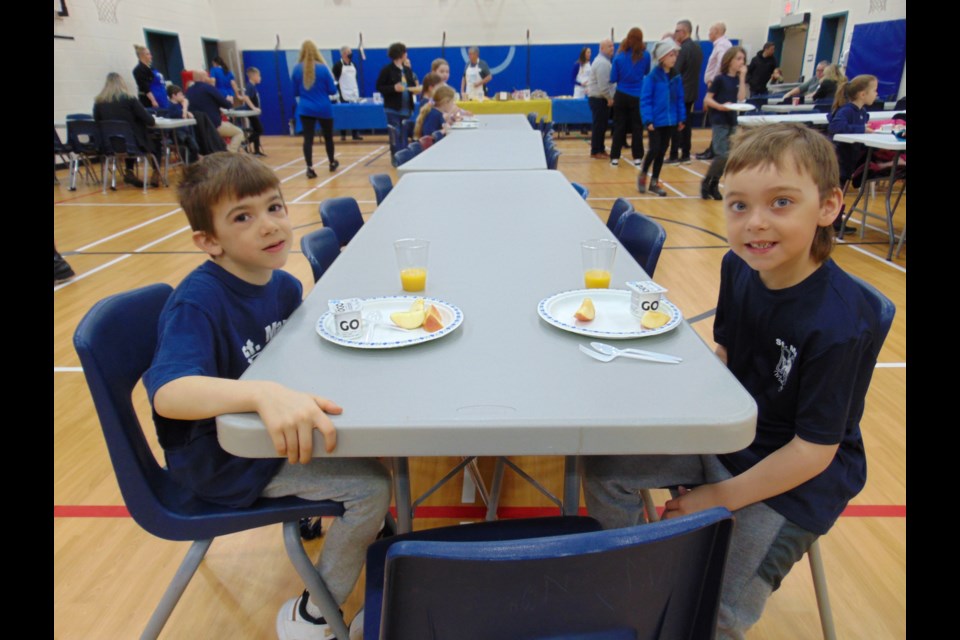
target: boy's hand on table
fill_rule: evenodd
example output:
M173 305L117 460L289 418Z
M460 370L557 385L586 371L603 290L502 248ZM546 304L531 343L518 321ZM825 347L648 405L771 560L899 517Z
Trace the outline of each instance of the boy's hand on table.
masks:
M321 397L293 390L278 384L271 384L257 401L257 411L264 423L278 453L287 456L289 463L308 463L312 456L313 430L317 429L324 435L326 453L332 452L336 446L336 430L327 414L342 414L342 408L332 401Z

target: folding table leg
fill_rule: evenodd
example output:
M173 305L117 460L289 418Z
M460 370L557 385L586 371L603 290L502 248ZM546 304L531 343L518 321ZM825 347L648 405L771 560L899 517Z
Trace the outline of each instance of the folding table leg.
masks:
M486 521L492 521L497 519L497 513L502 486L502 482L505 468L504 459L502 456L497 456L495 464L495 468L487 506Z
M578 467L579 457L574 455L565 456L564 469L563 505L562 510L563 515L577 515L579 509L580 491L580 479Z
M404 457L394 457L393 462L393 471L394 491L397 513L397 533L409 533L412 529L411 500L408 459Z

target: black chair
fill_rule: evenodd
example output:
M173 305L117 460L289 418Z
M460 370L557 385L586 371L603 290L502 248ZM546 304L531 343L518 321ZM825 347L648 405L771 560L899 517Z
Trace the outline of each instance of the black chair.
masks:
M106 167L103 174L103 192L106 193L108 169L111 177L111 188L116 189L117 161L131 158L135 159L138 167L142 162L144 166L143 175L143 192L146 193L150 179L150 169L152 164L159 181L163 179L157 158L149 151L142 149L139 145L132 126L129 122L117 120L105 120L100 122L101 133L104 144L104 148L108 155Z
M371 174L368 178L375 192L376 200L378 207L392 190L392 182L390 176L387 174Z
M649 277L653 278L662 248L666 239L666 233L663 227L657 222L638 212L631 212L622 216L622 223L618 235L618 239Z
M53 168L54 174L54 184L60 184L56 173L57 161L58 159L69 167L72 162L72 156L73 150L69 145L62 142L55 126L54 127L53 149L54 159L54 164Z
M312 502L293 497L274 499L260 499L248 508L230 508L198 500L172 480L166 470L157 463L137 417L131 396L135 386L150 365L156 348L158 317L172 290L168 284L158 284L102 299L82 318L74 336L74 342L100 421L110 457L125 504L134 521L150 534L166 540L193 542L141 637L157 638L215 537L282 522L288 555L325 617L340 637L347 638L348 631L335 602L318 575L300 540L299 519L305 517L343 515L342 504L331 502Z
M400 137L400 130L395 126L388 123L387 127L390 150L391 157L393 165L397 167L396 156L397 152L404 148L403 144Z
M76 183L81 163L84 169L84 177L87 182L97 184L101 181L93 164L93 160L100 161L102 173L105 169L105 158L99 124L90 119L71 119L67 119L67 143L74 152L70 166L70 191L75 191L77 187Z
M87 120L92 121L95 119L91 114L75 113L73 114L69 114L65 116L66 121L77 120Z
M320 215L324 226L333 229L341 246L346 246L364 224L359 205L353 197L340 197L324 200L320 206Z
M416 538L432 531L417 532L408 538L392 540L386 555L383 581L373 586L384 589L381 619L365 616L364 638L389 640L402 638L511 639L618 639L649 640L664 638L712 639L715 634L721 587L734 518L725 508L715 508L681 518L618 530L580 532L575 522L570 533L557 534L550 523L541 523L542 537L535 537L538 526L530 521L512 522L513 527L530 527L512 540L509 529L497 540L497 531L470 542L471 525L464 525L451 532L455 541ZM365 607L371 607L371 556L368 552L368 593Z
M610 231L617 235L619 231L618 225L621 220L623 215L634 211L633 205L627 200L623 198L617 198L612 207L606 224Z
M300 243L303 252L310 264L315 282L319 280L325 272L340 254L340 243L333 228L324 227L303 236Z

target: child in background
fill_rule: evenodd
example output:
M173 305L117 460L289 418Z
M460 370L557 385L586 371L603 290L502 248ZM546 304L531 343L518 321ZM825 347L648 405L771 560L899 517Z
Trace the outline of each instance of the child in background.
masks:
M449 129L449 121L455 117L458 109L454 97L454 92L452 88L445 86L440 86L433 91L433 104L428 104L423 107L417 120L413 135L417 139L423 136L428 136L439 130L446 134Z
M431 72L437 73L440 77L442 85L449 86L448 82L450 75L450 67L448 62L442 58L436 58L431 65ZM455 100L460 101L460 95L454 88L455 94Z
M238 379L301 303L302 287L298 279L283 271L294 237L276 174L262 162L246 154L218 152L186 168L177 192L193 231L193 242L210 257L183 280L163 308L158 327L158 344L152 365L142 378L153 407L158 436L171 478L201 500L233 507L246 507L258 499L295 495L307 500L337 500L346 510L328 529L317 569L337 603L343 603L355 586L369 545L381 527L390 502L390 474L377 459L367 458L312 457L314 431L321 431L328 454L336 447L336 430L328 414L340 414L342 409L330 400L270 382ZM257 412L282 458L239 458L228 453L219 446L214 418L222 413ZM307 591L282 606L276 623L279 640L332 637L332 632Z
M720 290L714 328L717 355L757 401L756 437L747 449L724 455L592 456L583 458L584 490L589 514L609 529L640 524L644 510L641 488L677 486L676 497L666 502L664 519L724 505L737 518L722 584L717 639L740 638L759 619L768 597L816 539L830 530L849 501L864 487L867 464L860 429L865 397L883 336L879 321L857 283L828 257L834 245L832 225L842 202L835 154L825 136L798 123L752 127L737 136L726 166L724 207L731 250L722 259Z
M731 136L735 133L737 125L737 112L728 108L725 104L742 102L747 98L746 73L746 53L742 47L734 46L725 52L721 60L721 71L713 80L703 102L704 106L709 107L712 130L712 147L714 158L701 184L701 199L723 200L723 196L719 190L719 181L724 172Z
M878 81L874 75L860 75L847 82L839 83L829 119L828 129L831 139L835 134L850 133L865 133L867 124L870 118L866 106L876 101ZM839 163L841 184L845 184L851 177L863 150L863 145L843 143L835 144Z
M419 115L423 107L433 103L432 97L436 88L440 86L444 86L438 73L430 72L423 77L422 86L422 91L413 112L412 118L415 123L419 119Z
M683 129L686 116L683 88L683 78L678 74L670 75L676 62L679 45L670 37L659 41L654 50L654 58L657 64L644 79L640 97L640 109L644 116L648 131L649 149L645 156L637 182L638 191L642 193L647 191L647 173L652 164L653 170L650 178L649 191L663 197L668 193L658 184L660 173L669 143L677 131Z
M260 100L257 86L261 83L261 75L259 70L255 67L248 67L246 70L247 82L246 93L244 100L248 106L255 110L261 110ZM248 140L253 144L254 150L254 155L261 157L267 157L263 151L260 143L260 139L264 130L259 116L252 116L248 118L251 130Z
M167 87L169 106L163 113L164 117L172 119L194 119L193 115L189 110L189 102L186 98L180 86L172 84ZM178 144L186 146L193 160L199 159L200 155L199 147L193 132L194 127L181 127L174 129Z

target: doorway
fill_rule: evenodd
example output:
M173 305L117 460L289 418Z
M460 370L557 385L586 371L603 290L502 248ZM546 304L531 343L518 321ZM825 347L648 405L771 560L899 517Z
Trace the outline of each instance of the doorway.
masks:
M820 34L817 47L816 62L823 61L830 63L837 63L843 50L844 39L848 13L844 12L836 14L827 15L822 18Z
M178 83L184 68L178 33L154 31L144 29L145 42L153 57L152 67L160 72L166 81Z

